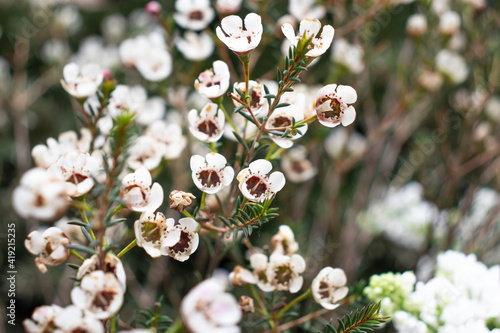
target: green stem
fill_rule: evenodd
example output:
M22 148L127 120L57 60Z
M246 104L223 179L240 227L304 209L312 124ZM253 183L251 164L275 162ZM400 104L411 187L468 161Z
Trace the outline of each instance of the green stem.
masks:
M110 318L110 333L115 333L116 331L116 317L114 316Z
M283 151L285 151L285 149L284 148L280 148L275 152L273 152L275 153L271 155L269 161L270 159L270 161L275 159L280 156Z
M204 192L203 192L200 205L200 210L203 210L205 207L206 195L208 195Z
M191 214L186 210L185 209L182 213L187 217L194 218L192 214Z
M267 317L268 319L272 319L272 317L267 310L260 296L255 288L252 284L250 284L248 285L252 294L252 296L257 303L258 307L259 308L261 313Z
M179 316L175 321L168 329L165 333L179 333L185 331L185 328L181 318Z
M250 72L249 65L249 61L245 61L247 62L243 62L244 67L245 85L245 96L249 96L249 82ZM249 101L249 105L251 102L252 101Z
M131 249L135 247L137 244L137 239L134 239L131 243L124 248L121 252L117 254L118 259L119 258L123 256L125 254Z
M215 142L211 142L210 145L211 152L216 153L217 153L217 149L216 144Z
M85 259L79 254L75 251L76 250L71 249L70 253L77 258L83 262Z
M317 115L318 114L316 114L312 116L299 122L295 124L295 128L296 127L299 125L306 124L316 120L318 118Z
M277 147L276 143L273 142L269 149L269 150L265 158L266 160L271 161L271 156L273 152L276 148Z
M226 121L227 121L236 133L239 134L239 132L236 126L227 112L225 108L222 103L222 99L221 99L217 102L219 109L221 109L222 110L225 116Z
M119 212L124 208L122 204L119 204L114 210L111 215L111 217L115 215Z
M296 304L308 298L312 297L312 293L310 287L307 291L293 300L282 309L276 316L277 319L279 319L289 310Z

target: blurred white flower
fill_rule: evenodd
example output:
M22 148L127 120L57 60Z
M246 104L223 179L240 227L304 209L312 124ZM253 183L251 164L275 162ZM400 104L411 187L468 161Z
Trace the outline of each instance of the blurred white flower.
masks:
M271 240L271 246L273 253L276 253L284 255L289 255L293 254L299 250L299 244L295 241L294 234L290 227L286 225L280 225L278 233L273 236Z
M141 247L145 250L147 254L154 258L161 256L161 243L163 235L166 233L168 228L167 221L163 213L159 212L155 214L150 212L146 212L140 215L140 219L135 221L134 226L135 236L137 240L137 246Z
M320 89L317 94L315 106L319 122L324 126L333 128L342 123L343 126L347 126L353 123L356 117L356 113L355 109L351 104L355 103L357 99L357 93L352 87L343 85L329 84Z
M42 232L38 231L34 231L30 233L24 243L27 250L32 254L36 256L35 262L38 269L43 273L47 272L46 266L54 266L59 265L66 261L70 255L70 249L65 246L70 244L70 239L61 229L54 227L50 227Z
M94 63L99 65L103 69L111 69L116 68L120 65L120 61L118 49L115 45L106 45L102 38L96 35L92 35L84 39L81 43L78 51L71 59L80 66L82 66L88 63Z
M143 167L141 167L134 172L125 176L122 181L122 186L120 191L120 195L129 209L138 212L154 212L163 202L164 193L160 184L154 183L151 187L152 181L151 175L147 169Z
M135 120L138 124L145 125L149 125L157 122L163 119L166 111L166 107L164 99L160 97L152 97L154 98L147 99L144 104L140 106L136 115Z
M485 113L493 122L500 123L500 97L496 96L491 96L493 97L489 98L485 105L484 109Z
M138 114L143 107L147 100L147 93L144 87L137 85L135 86L117 85L111 94L106 109L111 117L115 118L123 112L127 111L131 113Z
M183 321L188 330L194 333L204 333L211 332L215 333L232 332L240 332L238 324L241 319L242 315L241 311L235 298L230 294L224 292L224 286L216 280L212 278L204 281L193 288L184 298L181 303L180 310L180 314Z
M283 24L282 31L286 38L295 46L305 33L307 39L312 38L311 49L305 55L310 58L315 58L325 53L330 46L333 40L335 31L333 27L329 25L324 25L320 37L315 37L319 32L321 28L321 23L316 19L304 19L300 22L299 33L296 37L295 31L292 25L288 23Z
M229 87L230 81L230 74L228 66L226 63L220 60L218 60L213 62L213 68L211 68L202 72L195 81L194 86L197 91L203 96L210 99L216 99L224 95Z
M433 0L431 4L431 8L433 12L434 12L439 16L440 16L445 12L450 9L450 5L449 4L450 0Z
M326 10L324 6L318 5L315 0L290 0L288 5L288 9L289 13L295 17L296 19L300 21L307 18L312 19L320 19L324 17Z
M335 44L332 49L332 59L337 63L341 64L351 72L355 74L361 73L365 67L363 59L364 55L364 50L360 45L354 44L350 44L345 38L340 38L336 40Z
M68 63L63 70L63 79L61 83L64 89L71 95L77 98L87 98L95 93L103 81L103 75L98 64L89 64L85 65L81 68L75 63Z
M217 13L224 16L236 13L241 8L242 0L216 0L215 7Z
M197 31L205 29L215 17L215 12L211 6L209 0L176 0L175 5L176 12L172 15L177 24L184 28L189 30L193 30Z
M263 29L260 15L254 13L250 13L244 18L245 25L245 29L243 29L243 21L239 16L233 15L228 16L222 19L221 23L222 29L219 25L216 29L217 37L230 49L238 55L243 55L251 53L260 43L262 36Z
M175 210L179 212L183 212L184 210L192 205L193 201L193 200L197 198L192 194L190 193L177 190L173 190L170 194L169 196L170 202L170 208Z
M269 277L270 283L274 286L276 290L286 290L292 293L296 293L301 289L303 282L303 277L300 275L305 271L306 265L305 261L302 256L295 254L290 256L281 254L274 252L269 259Z
M154 82L158 82L164 80L171 74L172 70L172 58L170 54L167 50L161 49L152 49L136 61L135 65L140 74L147 80Z
M120 41L124 35L127 28L127 20L122 14L116 13L117 14L112 14L105 17L101 22L101 30L104 37L108 42L112 43L116 43Z
M120 259L110 252L107 252L104 258L103 266L102 270L106 273L111 273L117 278L121 285L124 290L126 287L126 274L122 263ZM80 281L85 275L97 270L100 263L100 259L98 255L94 254L89 258L85 259L78 269L77 271L76 278Z
M72 35L76 33L81 27L83 23L82 17L77 6L73 5L64 5L55 9L53 15L52 22L54 26L59 27L65 30L69 34L67 35Z
M189 129L193 136L199 140L205 142L216 142L222 137L225 120L223 112L219 110L217 104L211 103L207 103L201 111L199 115L196 109L191 110L188 115Z
M272 169L272 163L261 158L250 163L248 168L246 168L240 171L237 177L239 184L239 188L245 198L253 202L261 202L271 197L283 188L286 181L283 173L276 171L267 176L267 175Z
M127 166L134 170L144 167L148 170L152 170L157 168L160 164L164 155L165 151L164 150L165 146L160 144L159 145L157 140L150 136L143 135L139 136L129 149L129 155L127 159Z
M439 27L439 31L444 34L448 35L452 35L456 33L460 29L461 21L460 15L456 12L452 11L446 11L440 16Z
M207 154L205 158L199 155L192 156L190 160L190 165L192 172L192 178L195 185L202 191L208 194L214 194L220 191L224 187L230 185L234 177L234 171L232 167L226 166L227 162L226 158L223 155L211 152L212 153Z
M251 92L249 105L254 115L261 113L266 114L269 109L269 104L267 99L263 97L265 94L264 85L250 79L249 84L249 89ZM246 94L246 82L235 82L233 88L233 94L239 96L236 92L236 89L238 89L244 94ZM233 100L233 104L237 107L241 106L241 104ZM248 110L244 109L241 111L249 112Z
M424 14L412 14L408 19L406 25L406 31L410 36L414 37L418 37L423 35L427 33L427 20Z
M59 134L57 141L55 138L47 138L47 145L39 144L33 147L31 154L37 166L43 168L47 169L52 165L56 163L59 158L70 152L77 151L78 139L77 134L73 131L67 131Z
M182 134L182 130L181 126L177 123L173 122L168 123L168 122L161 120L157 120L149 125L146 130L145 135L153 138L157 141L156 145L162 145L163 157L165 160L175 159L179 157L185 148L187 144L187 138ZM169 135L165 135L166 132Z
M98 271L94 271L84 276L79 286L73 288L71 292L71 299L74 305L83 310L89 311L91 313L98 319L106 319L111 317L118 313L123 303L125 289L122 286L116 277L111 273L105 273L99 269Z
M425 89L431 92L436 92L440 89L442 85L444 80L442 75L439 73L434 72L425 70L427 71L422 72L419 76L418 75L417 81L419 84L421 86Z
M49 330L55 327L54 320L59 313L63 310L60 306L54 304L52 305L45 305L37 307L33 312L30 318L24 319L23 324L24 330L28 333L53 332Z
M300 146L295 148L291 149L285 154L282 155L281 162L281 166L285 174L286 178L292 182L297 183L301 183L309 180L313 178L317 173L317 168L313 166L311 162L307 159L306 155L306 151L304 146Z
M394 314L393 320L394 324L398 331L398 332L419 333L429 333L427 326L425 322L419 320L408 312L399 311Z
M47 41L43 46L41 52L41 56L44 62L51 64L55 64L64 62L70 54L70 49L68 43L60 39L52 38Z
M203 32L198 33L190 31L185 31L183 37L176 35L174 42L177 48L183 55L187 59L193 61L200 61L209 58L213 53L215 46L213 41L211 37L207 33Z
M325 267L317 275L312 282L311 288L312 294L316 302L326 309L332 310L340 306L339 301L346 297L349 288L345 286L347 279L343 270L339 268Z
M452 83L456 85L461 83L465 81L469 73L467 65L464 58L460 55L454 52L444 49L439 51L436 57L436 69L445 75Z
M197 230L199 225L197 221L192 218L187 217L179 219L178 224L175 224L174 219L170 218L166 220L167 226L167 232L162 233L161 246L161 254L170 256L176 260L183 262L189 259L189 256L197 250L199 242L199 237Z

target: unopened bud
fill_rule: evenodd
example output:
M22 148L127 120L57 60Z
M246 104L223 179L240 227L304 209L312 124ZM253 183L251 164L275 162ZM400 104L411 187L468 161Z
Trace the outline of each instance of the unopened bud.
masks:
M162 7L160 3L156 1L150 1L145 7L145 11L154 17L159 17L161 13L162 9Z
M254 300L251 297L243 295L240 299L238 304L244 315L245 314L251 313L255 312L254 304Z
M187 207L191 206L192 202L196 198L193 194L181 191L175 190L170 193L169 197L170 201L170 208L180 212L184 211Z

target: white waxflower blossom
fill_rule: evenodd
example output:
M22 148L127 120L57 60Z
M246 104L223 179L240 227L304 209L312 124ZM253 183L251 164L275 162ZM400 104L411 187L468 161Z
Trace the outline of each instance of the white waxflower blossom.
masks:
M315 19L304 19L300 22L299 33L296 37L295 31L292 25L288 23L283 24L282 31L286 38L295 46L305 33L307 39L312 38L311 49L305 55L310 58L315 58L325 53L330 46L333 40L335 31L333 27L329 25L324 25L320 37L315 37L319 32L321 28L321 24L319 20Z
M347 126L353 123L356 117L356 113L355 109L351 104L355 103L357 99L357 93L352 87L343 85L329 84L320 89L317 94L315 106L319 122L324 126L333 128L340 124Z
M143 167L138 169L134 172L125 176L122 181L122 186L120 191L120 195L129 209L138 212L154 212L163 202L164 193L160 184L154 183L151 187L152 181L151 175L146 168Z
M460 28L461 20L460 16L457 12L451 11L446 11L441 15L439 23L439 31L444 34L448 35L452 35L456 33Z
M63 70L63 78L61 81L63 88L71 95L77 98L86 98L96 93L103 80L103 75L99 65L95 64L89 64L85 65L81 68L75 63L68 63Z
M449 5L450 0L433 0L431 4L431 8L433 12L437 14L439 16L443 15L442 14L450 9L450 3Z
M269 111L269 104L267 99L263 97L265 94L264 85L250 79L249 84L249 90L251 91L250 100L250 108L254 115L256 115L260 113L265 114ZM233 87L235 92L232 94L239 96L236 92L236 89L238 89L244 94L246 94L246 82L236 82ZM236 108L242 105L234 100L232 101ZM241 111L249 112L246 108Z
M46 169L57 162L58 159L67 153L72 152L78 150L78 139L77 134L73 131L67 131L60 134L57 139L53 138L47 138L47 145L39 144L33 147L31 154L37 166Z
M222 29L219 25L216 29L217 37L230 49L238 55L245 55L251 53L260 43L262 36L263 28L260 15L254 13L250 13L244 18L245 27L243 30L243 21L239 16L233 15L228 16L222 19L221 23Z
M355 74L359 74L363 71L365 67L363 59L364 55L364 49L359 45L355 44L351 44L343 38L337 39L333 48L332 49L332 59L336 62L344 66L346 69Z
M300 21L307 18L312 19L320 19L324 17L326 13L325 7L317 4L316 0L289 0L288 10L290 14Z
M427 20L424 14L412 14L408 19L406 25L406 31L410 36L417 37L421 36L427 33L428 28L427 24Z
M50 227L42 232L38 231L34 231L30 233L24 243L27 250L32 254L36 256L35 262L39 270L43 273L47 272L46 266L54 266L59 265L66 261L70 255L70 249L65 246L70 244L70 239L61 229L54 227Z
M167 221L163 213L157 212L156 214L147 212L140 215L140 219L135 221L134 226L135 235L137 240L137 246L141 247L153 258L161 257L161 243L163 235L166 233L168 228Z
M272 237L271 242L271 246L273 253L278 253L284 255L289 255L293 254L299 250L299 244L295 241L294 234L290 227L286 225L281 225L278 232Z
M282 155L281 166L285 175L287 179L295 183L300 183L305 182L313 178L317 173L317 168L307 159L306 154L306 150L304 146L300 146L292 149L287 152L288 153Z
M267 129L283 127L288 128L290 131L294 122L297 123L304 119L304 115L303 111L293 104L277 109L272 113L268 120L266 124ZM288 133L289 137L283 137L277 134L269 133L269 136L273 142L277 144L279 147L287 149L293 147L293 140L296 140L303 136L307 131L309 125L305 124L304 125Z
M89 192L94 186L94 177L96 176L100 168L98 160L95 157L91 156L87 153L81 153L74 151L65 154L65 155L59 158L57 162L48 168L47 172L51 175L67 182L68 184L68 190L67 194L71 197L79 197Z
M81 27L83 22L82 17L77 6L73 5L64 5L55 9L53 14L54 16L51 20L54 26L64 30L70 35L75 34Z
M215 7L216 11L221 15L228 15L236 13L241 8L242 0L216 0Z
M119 281L113 273L106 273L100 270L96 270L84 276L79 286L72 289L71 294L71 299L74 305L83 310L89 311L91 313L98 319L107 319L117 314L123 303L125 289L124 289Z
M105 17L101 22L101 30L104 37L108 42L112 43L116 43L120 41L124 35L127 28L127 19L121 14L112 14Z
M175 5L176 13L173 14L173 17L177 24L186 29L191 30L197 31L205 29L215 17L215 12L211 6L209 0L176 0Z
M30 318L24 319L23 324L24 330L28 333L53 332L51 331L55 325L54 320L59 313L63 310L60 306L54 304L52 305L45 305L37 307L33 312Z
M190 332L197 333L203 333L210 332L214 333L237 332L241 332L238 324L241 320L242 314L237 302L233 295L224 292L224 287L217 279L212 278L204 281L194 287L184 298L181 303L180 310L180 314L184 324Z
M126 287L126 274L122 263L120 259L114 255L109 252L105 255L102 270L106 273L111 273L117 278L121 285L124 290ZM100 258L96 253L89 258L85 259L78 269L77 271L76 278L80 281L85 275L97 270L98 270Z
M439 51L436 57L436 67L438 71L442 73L454 84L459 84L465 81L469 73L467 65L463 57L457 53L444 49Z
M286 290L292 293L296 293L301 289L303 282L303 277L300 275L305 271L306 265L305 261L302 256L295 254L290 256L273 253L269 259L269 272L268 274L270 282L275 288L277 290Z
M97 318L91 313L80 308L74 305L72 305L63 309L57 316L54 321L54 323L57 329L53 331L56 333L76 332L89 333L104 333L105 329L101 321Z
M171 74L173 66L172 62L172 58L170 54L167 50L163 49L152 49L136 61L135 65L140 74L147 80L154 82L158 82L164 80Z
M156 145L162 145L163 158L167 160L175 159L179 157L187 145L187 138L183 135L181 126L177 123L173 122L167 122L162 120L158 120L149 125L146 130L145 135L153 138L157 141ZM169 135L165 135L166 132Z
M179 212L183 212L184 210L192 205L193 201L193 200L197 198L192 194L190 193L177 190L173 190L170 194L169 196L170 202L170 208L175 210Z
M440 89L442 85L444 80L443 76L439 73L434 72L430 71L424 71L418 76L417 80L418 84L425 89L431 92L436 92Z
M213 62L213 68L208 69L201 73L195 81L194 86L197 91L203 96L210 99L216 99L224 95L229 87L230 81L230 74L228 66L226 63L220 60L218 60Z
M12 196L12 204L14 209L18 215L24 218L31 218L43 221L49 221L59 219L66 211L70 202L67 192L70 185L56 177L52 176L44 168L33 168L26 172L21 178L19 186L14 189Z
M343 270L339 268L325 267L318 274L314 279L311 286L312 294L316 302L326 309L332 310L340 306L339 301L346 297L349 288L345 286L347 279Z
M192 31L186 31L183 36L176 36L174 40L175 45L185 58L192 61L199 61L204 60L210 57L213 53L215 46L213 40L210 35L204 32L197 33Z
M465 49L468 43L467 41L467 37L466 33L462 31L457 31L459 32L454 33L448 41L447 46L448 49L455 52L462 53Z
M111 117L115 118L123 112L127 111L134 114L138 114L143 107L147 100L147 93L145 89L141 86L134 86L130 87L125 85L118 85L113 91L110 96L108 105L106 109Z
M234 177L234 171L232 167L226 166L227 162L226 158L223 155L211 152L212 153L207 154L205 158L199 155L191 156L190 165L192 172L192 178L195 185L202 191L208 194L214 194L220 191L224 187L230 185Z
M147 35L140 35L134 38L127 39L123 41L120 45L119 50L119 55L122 62L127 66L133 67L144 55L154 49L165 50L166 48L165 40L162 33L156 30L155 30Z
M161 255L167 255L181 262L188 260L190 255L195 252L198 247L199 241L199 237L197 230L199 225L197 221L192 218L187 217L180 219L176 225L174 219L170 218L166 221L168 227L166 233L163 233L161 243Z
M159 97L152 97L154 98L147 99L142 106L140 106L136 115L135 120L138 124L143 125L149 125L154 123L160 120L164 117L166 110L165 102L163 98Z
M223 112L219 110L217 104L213 103L207 103L201 111L199 115L196 109L191 110L188 115L189 129L192 135L199 140L205 142L216 142L222 137L225 120Z
M398 332L419 333L429 333L427 326L424 322L419 320L415 317L409 313L404 311L399 311L394 314L393 320L394 324L398 331Z
M67 59L71 52L68 43L60 39L51 38L43 46L41 52L41 57L45 63L50 64L56 64L64 62Z
M162 160L164 154L163 145L159 144L157 140L150 136L142 135L136 139L136 140L131 146L129 150L129 155L127 159L127 166L132 169L136 170L143 167L149 170L153 170L157 168L160 164Z
M259 159L250 163L248 168L241 170L237 176L237 179L239 183L239 188L245 198L253 202L260 202L270 198L284 187L286 181L283 173L276 171L272 173L268 176L268 174L272 169L272 163L263 159Z
M95 35L85 38L81 43L78 52L71 58L73 62L77 63L80 66L90 63L98 64L103 69L109 69L116 68L120 65L120 61L118 49L115 45L107 45L101 37Z

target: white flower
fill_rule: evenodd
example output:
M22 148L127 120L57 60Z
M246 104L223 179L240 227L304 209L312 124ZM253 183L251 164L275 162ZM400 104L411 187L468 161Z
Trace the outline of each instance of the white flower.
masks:
M120 195L129 209L138 212L153 212L163 203L163 190L160 184L154 183L151 187L152 181L151 175L147 169L143 167L141 167L134 172L125 176L122 181L122 186L120 191Z
M119 56L123 63L127 66L135 66L137 62L145 55L153 49L164 50L166 49L165 41L162 33L158 31L154 31L147 35L140 35L136 37L131 39L127 39L120 44L119 51Z
M121 285L124 290L126 287L126 276L124 268L122 263L120 259L114 255L109 252L104 256L103 271L106 273L111 273L117 278ZM96 271L99 267L99 257L96 253L89 258L85 259L78 269L76 276L77 279L80 280L87 274L91 272Z
M213 68L208 69L201 73L195 81L194 86L197 91L203 96L210 99L216 99L224 95L229 87L230 81L230 74L228 66L226 63L220 60L216 60L218 61L213 62Z
M49 174L46 169L38 168L33 168L26 172L22 177L19 185L14 191L12 195L12 205L17 214L24 218L31 218L44 221L56 220L64 214L69 204L69 198L67 194L69 184Z
M191 31L187 31L184 33L184 37L176 36L174 42L178 50L183 54L186 59L193 61L200 61L206 59L212 55L215 47L213 40L210 35L204 32L196 33Z
M74 305L72 305L63 309L57 316L54 321L57 328L60 328L60 330L55 330L55 333L77 332L81 332L104 333L105 329L101 321L97 318L91 313L87 311L81 309Z
M115 118L123 112L128 111L128 112L136 114L140 112L147 100L147 93L145 89L141 86L135 86L131 87L124 85L118 85L111 94L108 105L106 109L111 117Z
M149 170L153 170L159 166L162 160L163 156L165 152L164 150L165 146L160 144L155 138L146 135L142 135L136 139L129 149L129 155L127 159L127 166L134 170L136 170L143 167Z
M315 106L319 122L326 127L335 127L341 123L343 126L347 126L353 123L356 117L356 113L355 109L351 104L355 103L357 99L357 92L351 87L342 85L330 84L325 86L318 91Z
M68 190L67 194L72 197L79 197L89 192L94 185L93 177L95 177L100 169L98 160L87 153L81 153L75 151L64 154L59 160L46 171L51 175L67 182L68 184Z
M212 153L207 154L205 158L199 155L191 156L190 165L192 172L192 179L196 186L202 191L208 194L214 194L220 191L224 187L230 185L234 177L234 171L232 167L226 166L227 162L226 158L223 155L211 152Z
M270 256L269 269L269 273L268 274L270 282L275 288L277 290L287 290L291 293L296 293L301 289L303 282L303 277L299 275L305 271L306 263L302 256L295 254L290 256L274 253Z
M185 325L190 332L197 333L219 333L240 332L240 328L237 326L242 316L241 311L235 298L230 294L224 292L224 286L214 279L208 279L195 286L184 298L181 303L180 310L181 317Z
M176 0L175 4L175 8L177 12L173 14L174 20L182 27L189 30L193 30L197 31L205 29L215 17L215 12L211 6L209 0Z
M411 36L418 37L423 35L427 33L427 20L424 14L412 14L408 19L406 25L406 29L407 33Z
M284 127L290 129L291 129L294 122L297 123L304 119L304 115L302 110L295 106L296 105L291 104L291 105L284 107L278 109L273 112L269 118L266 124L267 129ZM289 137L284 137L275 134L269 133L269 136L279 147L287 149L293 146L293 141L303 136L307 132L308 126L306 123L304 126L300 127L293 131L288 133Z
M285 174L287 179L295 183L301 183L309 180L313 178L317 173L317 169L306 157L306 151L304 146L299 146L301 147L294 148L288 151L287 154L282 155L281 164L283 170Z
M152 49L136 61L135 65L140 74L147 80L154 82L158 82L164 80L171 74L172 70L172 58L170 54L167 50L163 49Z
M250 163L248 168L246 168L240 171L237 177L240 190L247 199L253 202L259 202L268 199L283 188L285 184L285 176L279 171L274 172L268 176L267 175L272 169L272 163L263 159L259 159Z
M163 150L163 158L169 160L178 158L181 154L187 144L187 139L182 133L182 129L180 125L174 122L168 123L162 120L158 120L149 125L145 133L146 136L150 136L156 140L158 145L163 145L162 152ZM169 135L165 135L166 132Z
M78 52L72 57L73 61L81 66L90 63L98 64L103 69L109 69L116 68L120 65L120 61L118 49L115 45L107 45L101 37L94 35L86 38L81 42Z
M217 37L230 49L238 55L250 54L258 45L262 37L263 29L260 15L254 13L250 13L244 18L245 25L245 29L243 29L243 23L240 17L233 15L228 16L222 19L221 23L222 29L218 26L216 30Z
M263 85L255 81L251 80L249 82L249 89L251 92L249 105L250 104L251 110L255 116L261 112L265 114L268 112L269 108L268 99L264 98L265 92ZM236 92L236 89L238 89L244 94L246 94L246 86L245 82L234 83L234 93L232 94L239 96ZM233 99L233 104L238 107L242 105L234 100ZM246 109L242 110L246 112L250 112Z
M162 235L161 246L161 255L167 255L181 262L188 260L190 255L195 252L198 247L199 241L199 237L196 231L199 225L193 218L181 218L176 226L174 219L170 218L166 222L168 227L167 232Z
M271 245L273 253L276 253L284 255L289 255L293 254L299 250L299 244L295 241L294 234L290 227L286 225L281 225L277 234L274 235L271 240Z
M98 271L94 271L84 276L79 286L72 289L71 294L71 299L74 305L83 310L86 310L90 312L98 319L106 319L115 315L120 309L123 303L124 294L125 290L123 289L121 284L115 276L111 273L105 273L99 269Z
M428 333L429 331L425 322L419 320L413 316L409 313L404 311L399 311L394 314L393 319L394 325L399 332L418 333Z
M241 7L242 1L243 0L216 0L215 7L217 12L222 15L228 15L236 13Z
M342 64L346 68L352 73L357 74L361 73L365 67L363 59L364 55L364 50L360 45L356 44L352 44L348 43L344 38L338 38L332 50L332 59L336 62Z
M57 140L54 138L47 138L47 145L39 144L33 147L31 154L37 166L43 168L47 169L52 165L56 163L59 158L67 153L77 150L78 140L76 132L72 131L67 131L60 134Z
M290 14L294 16L298 20L302 20L307 18L312 19L320 19L324 17L326 10L324 6L318 5L315 0L290 0L288 6L288 10Z
M217 104L211 103L207 103L201 111L199 115L197 109L193 109L188 113L189 131L199 140L205 142L216 142L222 137L225 120L223 112L219 112Z
M139 107L135 120L138 124L145 125L149 125L161 120L165 114L166 108L164 99L160 97L152 97L154 98L147 99L144 104Z
M153 258L161 256L161 243L163 235L166 233L168 228L167 221L163 213L157 212L156 214L147 212L140 215L140 219L135 221L134 226L135 235L137 240L137 246L141 247Z
M25 319L23 322L23 326L26 332L29 333L52 332L52 328L55 324L54 325L54 320L56 317L63 309L57 305L45 305L37 307L33 312L31 318Z
M446 11L441 15L439 23L439 31L444 34L448 35L452 35L456 33L460 29L461 19L459 14L453 11Z
M283 24L282 31L286 38L295 46L305 33L307 39L312 38L311 49L305 55L310 58L315 58L325 53L330 46L333 40L335 31L333 27L329 25L325 25L320 36L315 38L321 28L321 23L316 19L304 19L300 22L299 33L296 37L293 26L288 23Z
M38 231L34 231L30 233L24 243L27 250L32 254L37 256L35 262L39 270L44 274L47 270L46 265L51 266L55 266L60 264L67 260L70 255L70 249L65 246L70 244L70 239L61 229L54 227L50 227L42 232Z
M103 81L103 75L98 64L87 64L80 69L76 63L68 63L63 70L63 78L65 79L60 81L64 89L71 95L77 98L87 98L95 93Z
M314 298L316 302L326 309L332 310L339 306L338 302L344 298L348 294L348 289L345 285L347 281L344 271L340 268L324 267L319 273L312 282L311 289Z
M436 66L437 70L444 74L450 79L453 84L459 84L465 81L469 73L467 65L463 57L457 53L444 49L439 51L436 57Z

